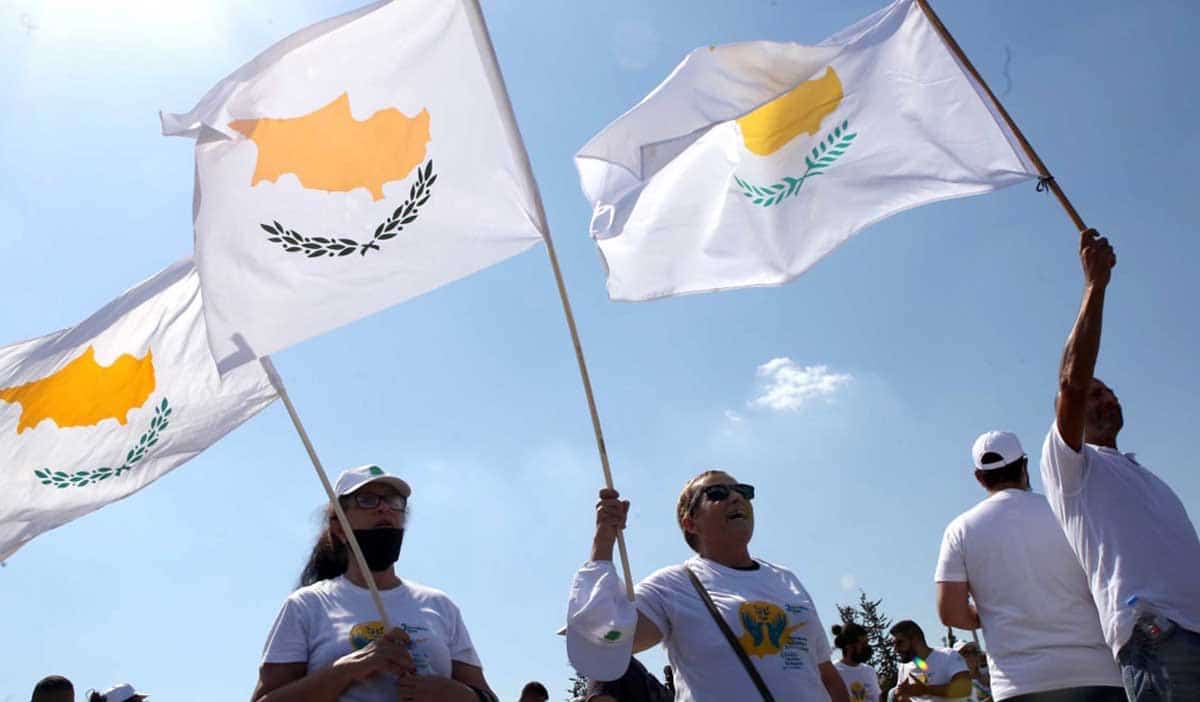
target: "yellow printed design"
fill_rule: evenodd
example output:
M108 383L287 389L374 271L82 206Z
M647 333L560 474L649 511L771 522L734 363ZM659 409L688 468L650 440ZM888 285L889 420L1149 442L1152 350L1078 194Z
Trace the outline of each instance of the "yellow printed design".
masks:
M350 643L354 650L358 650L363 648L383 636L385 632L383 621L370 621L357 624L352 627L349 636Z
M425 108L411 118L394 108L377 111L364 121L353 119L348 93L344 93L327 105L309 114L294 118L265 118L233 121L229 126L252 140L258 146L258 156L251 186L264 180L273 181L286 173L293 173L305 188L329 191L348 192L360 187L366 188L375 200L383 199L383 183L403 179L425 159L427 144L430 140L430 114Z
M859 681L855 681L850 686L849 690L851 702L865 702L866 698L866 687Z
M837 72L830 65L821 77L802 83L783 95L761 106L737 120L745 146L751 152L760 156L770 156L802 133L815 135L824 119L838 108L843 98L843 87Z
M123 426L128 422L128 412L144 405L156 387L155 370L150 350L141 358L122 353L110 366L102 366L96 361L94 347L90 346L80 356L49 376L23 385L0 389L0 401L22 405L17 428L18 434L48 419L60 428L94 426L106 419L114 419Z
M775 603L761 601L743 603L739 608L739 617L745 631L738 639L747 654L762 657L779 654L790 637L792 632L799 628L801 624L789 626L787 613Z

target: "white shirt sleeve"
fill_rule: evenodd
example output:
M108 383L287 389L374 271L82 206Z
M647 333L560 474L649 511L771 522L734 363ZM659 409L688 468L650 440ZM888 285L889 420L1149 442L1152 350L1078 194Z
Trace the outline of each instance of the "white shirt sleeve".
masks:
M945 652L947 653L945 681L940 684L947 684L956 675L961 672L969 672L969 668L966 663L964 658L956 651L950 650Z
M447 599L446 604L453 615L453 625L447 645L452 661L457 661L481 668L481 663L470 637L459 608Z
M809 630L809 641L810 651L817 664L829 662L832 654L832 647L814 602L812 614L813 628ZM814 601L805 588L804 593L809 601Z
M289 597L285 602L277 617L264 647L262 663L289 663L308 662L310 653L309 644L309 616L304 606L297 598Z
M939 552L938 560L935 571L934 582L968 582L962 542L962 530L959 521L955 520L948 525L944 532Z
M1081 491L1086 467L1086 457L1084 448L1077 452L1067 445L1061 436L1055 420L1044 442L1040 464L1040 471L1047 496L1053 506L1063 498L1077 495Z
M879 700L882 695L882 693L877 672L872 667L870 670L869 683L867 693L867 699L870 700L875 701Z
M668 603L681 594L671 587L665 570L661 570L646 578L635 586L635 601L638 612L649 620L657 627L665 642L671 639L671 618L668 609Z

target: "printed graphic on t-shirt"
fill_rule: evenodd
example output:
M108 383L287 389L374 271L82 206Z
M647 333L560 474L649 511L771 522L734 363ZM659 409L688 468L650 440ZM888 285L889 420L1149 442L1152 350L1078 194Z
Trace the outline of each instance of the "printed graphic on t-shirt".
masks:
M398 627L408 634L411 640L408 647L418 674L427 675L432 673L433 667L428 650L425 645L430 639L430 629L424 626L401 623ZM352 627L349 636L350 643L354 650L363 648L372 642L382 637L385 632L384 625L380 620L358 623Z
M385 632L383 622L379 621L369 621L356 624L351 629L349 637L350 643L354 650L358 650L363 648L372 642L382 637Z
M867 694L866 688L861 681L854 681L849 688L849 694L851 702L865 702Z
M739 642L748 655L764 658L768 656L781 656L784 670L798 670L806 667L809 650L807 638L794 633L806 623L802 618L808 611L808 607L791 605L780 606L774 603L763 601L754 601L740 604L738 617L745 632L739 637Z

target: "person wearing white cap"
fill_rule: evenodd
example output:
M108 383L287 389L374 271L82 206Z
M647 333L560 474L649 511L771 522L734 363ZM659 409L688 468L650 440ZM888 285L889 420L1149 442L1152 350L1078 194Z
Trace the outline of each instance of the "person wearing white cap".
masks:
M676 702L722 702L765 699L793 702L848 702L846 688L830 660L831 648L811 597L795 574L783 567L750 556L748 545L754 530L753 489L721 471L707 471L686 482L677 502L676 517L686 543L697 554L683 563L659 570L637 584L635 602L629 601L611 560L617 532L624 527L629 505L612 489L600 490L591 558L580 569L573 580L568 603L567 650L574 669L592 679L604 681L620 678L629 665L631 654L662 643L674 673Z
M128 683L123 683L114 686L103 692L92 690L88 691L88 702L138 702L149 698L149 696L136 691L134 687Z
M1104 642L1097 611L1090 597L1086 578L1044 496L1030 492L1028 460L1016 434L993 430L980 435L972 445L973 476L988 496L952 521L945 529L935 573L939 617L945 625L971 630L982 627L988 646L991 692L995 699L1028 702L1121 702L1124 698L1120 674Z
M1200 540L1182 502L1169 485L1128 453L1119 452L1116 439L1124 424L1122 406L1111 389L1094 376L1100 344L1104 299L1116 258L1111 245L1093 229L1081 233L1080 255L1085 281L1082 303L1063 352L1056 398L1056 417L1046 437L1041 458L1041 473L1051 507L1085 571L1107 643L1121 665L1126 692L1132 702L1200 700Z
M299 588L287 598L267 639L253 700L272 702L385 702L405 701L496 702L458 608L445 593L398 577L394 565L400 554L411 488L405 481L382 470L379 466L367 465L342 472L334 488L371 572L364 575L349 553L345 534L330 505L326 507L323 530L304 569ZM378 588L393 628L385 632L364 578L371 577Z
M968 668L972 685L972 695L969 702L995 702L991 692L990 676L986 663L981 652L975 642L964 640L957 640L951 648L962 657Z

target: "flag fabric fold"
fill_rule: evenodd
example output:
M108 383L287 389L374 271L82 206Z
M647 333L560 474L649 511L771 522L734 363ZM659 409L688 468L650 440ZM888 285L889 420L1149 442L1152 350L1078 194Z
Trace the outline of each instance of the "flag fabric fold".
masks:
M594 207L590 231L601 253L612 299L629 301L750 286L778 285L795 278L858 231L895 213L930 202L982 193L1037 177L1036 171L980 85L970 77L913 0L899 0L817 45L752 42L695 49L652 93L586 143L575 156L583 191Z
M378 3L304 29L278 43L216 85L189 114L162 116L164 134L196 137L196 258L204 293L209 335L221 372L363 317L514 256L541 241L545 226L535 186L525 167L521 138L504 111L508 100L493 70L494 55L464 0L410 0Z
M0 348L0 451L6 458L0 474L0 560L6 558L35 536L134 493L196 455L267 406L277 396L259 364L246 365L220 378L208 345L197 273L190 259L181 261L128 291L77 326L39 338Z

